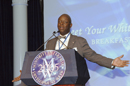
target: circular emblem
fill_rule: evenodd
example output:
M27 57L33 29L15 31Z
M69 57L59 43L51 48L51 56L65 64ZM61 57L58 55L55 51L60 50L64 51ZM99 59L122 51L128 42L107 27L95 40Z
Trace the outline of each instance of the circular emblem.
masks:
M45 51L44 51L38 54L34 59L31 66L31 73L32 77L36 83L40 85L44 85L48 86L53 85L57 83L61 80L65 73L66 68L66 64L64 59L62 55L58 52L54 50L47 50Z

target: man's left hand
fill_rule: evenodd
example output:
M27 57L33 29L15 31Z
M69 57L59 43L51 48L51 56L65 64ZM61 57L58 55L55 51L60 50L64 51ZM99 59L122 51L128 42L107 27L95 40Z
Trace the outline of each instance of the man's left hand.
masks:
M129 60L121 60L121 58L125 55L122 55L114 59L112 65L118 67L123 67L128 66L129 62Z

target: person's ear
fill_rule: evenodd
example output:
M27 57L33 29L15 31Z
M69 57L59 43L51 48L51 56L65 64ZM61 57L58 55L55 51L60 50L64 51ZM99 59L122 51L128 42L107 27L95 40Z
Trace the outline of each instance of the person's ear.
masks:
M72 26L72 22L70 25L70 29Z

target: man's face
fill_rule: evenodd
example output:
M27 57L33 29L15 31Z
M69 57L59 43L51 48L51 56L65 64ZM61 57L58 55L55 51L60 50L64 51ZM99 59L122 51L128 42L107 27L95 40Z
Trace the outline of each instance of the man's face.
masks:
M61 35L64 35L68 33L69 31L70 33L70 29L72 26L69 16L65 15L63 15L59 17L58 22L58 30L59 30Z

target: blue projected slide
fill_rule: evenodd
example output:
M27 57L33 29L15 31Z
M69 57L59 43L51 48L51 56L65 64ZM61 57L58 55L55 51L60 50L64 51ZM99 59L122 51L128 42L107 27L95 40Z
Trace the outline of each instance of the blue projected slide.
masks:
M124 54L123 60L130 60L130 0L44 0L44 31L45 41L52 35L53 31L57 31L57 23L58 17L62 14L66 13L67 14L71 16L72 22L73 25L71 29L71 33L75 35L84 37L88 42L91 48L97 52L97 53L107 57L109 58L113 58L113 59L123 54ZM91 78L90 79L86 84L86 86L130 86L130 66L122 68L117 67L113 70L103 67L102 67L97 64L90 62L86 60Z

